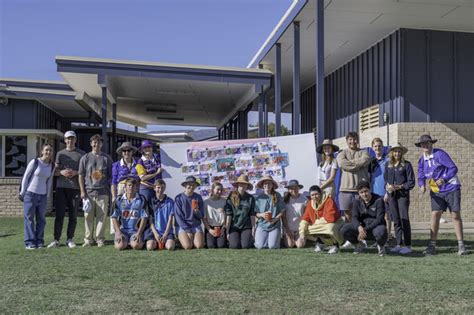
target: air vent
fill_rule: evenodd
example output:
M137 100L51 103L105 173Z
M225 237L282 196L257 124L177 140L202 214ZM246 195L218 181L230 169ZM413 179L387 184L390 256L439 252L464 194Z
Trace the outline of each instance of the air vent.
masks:
M375 105L368 108L364 109L359 112L359 128L360 132L362 132L369 129L379 127L379 105Z

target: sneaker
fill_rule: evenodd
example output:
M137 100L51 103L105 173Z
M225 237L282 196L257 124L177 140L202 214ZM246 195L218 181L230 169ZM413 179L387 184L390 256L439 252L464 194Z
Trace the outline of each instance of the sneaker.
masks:
M448 220L442 217L441 216L439 223L444 224L450 222Z
M343 249L347 249L354 248L354 246L351 242L347 241L341 246Z
M39 244L39 246L38 244L36 248L39 249L43 249L44 247L44 245L43 244Z
M436 253L436 249L434 245L430 244L429 244L423 253L424 255L428 256L435 255Z
M397 245L391 249L390 252L393 253L399 253L401 249L401 246L399 245Z
M458 254L459 256L466 255L467 253L467 251L465 245L463 244L464 245L459 245L458 248Z
M399 253L403 255L408 254L412 252L412 250L411 246L403 246L399 251Z
M88 241L84 241L84 244L81 246L86 247L91 247L92 246L92 242L87 240Z
M366 248L363 243L359 242L355 247L353 253L355 254L359 254L364 252Z
M97 246L100 247L104 247L105 246L105 242L101 240L102 241L97 241Z
M76 246L76 245L72 239L70 239L66 241L66 246L69 248L75 248Z
M379 256L381 257L385 256L386 253L385 246L377 245L378 253Z
M330 254L337 254L339 250L339 248L335 245L334 245L330 247L328 253L328 254L332 255Z
M317 252L318 253L323 251L324 247L324 245L320 243L317 242L315 246L314 252Z
M48 248L58 248L60 246L59 241L55 240L51 242L47 247Z
M363 248L368 248L368 245L366 240L364 240L360 241L361 245L365 247ZM373 244L376 245L376 243Z
M28 245L24 247L26 248L24 249L29 250L34 250L37 248L33 245Z

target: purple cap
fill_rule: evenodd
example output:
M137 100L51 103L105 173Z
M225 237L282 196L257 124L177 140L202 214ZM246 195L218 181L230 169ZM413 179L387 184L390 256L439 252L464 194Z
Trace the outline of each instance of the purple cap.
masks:
M142 151L144 148L149 147L153 147L156 145L150 140L143 140L139 149Z

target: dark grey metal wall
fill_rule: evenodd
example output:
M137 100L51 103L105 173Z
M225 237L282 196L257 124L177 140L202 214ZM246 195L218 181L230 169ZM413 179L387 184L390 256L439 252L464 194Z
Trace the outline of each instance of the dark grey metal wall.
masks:
M470 33L424 30L402 29L403 65L403 71L402 84L407 122L474 122L474 34Z

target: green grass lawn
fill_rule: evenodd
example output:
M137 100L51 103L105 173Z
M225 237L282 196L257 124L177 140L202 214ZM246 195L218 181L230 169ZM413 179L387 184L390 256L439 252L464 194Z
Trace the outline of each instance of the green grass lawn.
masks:
M65 247L30 251L23 249L23 220L0 218L0 313L45 313L125 312L264 313L411 313L446 312L469 313L474 311L474 255L459 257L455 254L455 243L453 235L443 235L437 256L424 258L421 254L427 237L417 238L414 243L415 253L409 257L392 256L378 257L374 251L354 256L350 250L333 256L313 253L312 248L284 250L201 250L166 252L128 251L120 252L114 250L113 246L69 249ZM48 218L46 237L47 244L52 240L53 218ZM83 222L80 218L75 241L82 244ZM474 237L468 234L467 243L469 249L473 249Z

